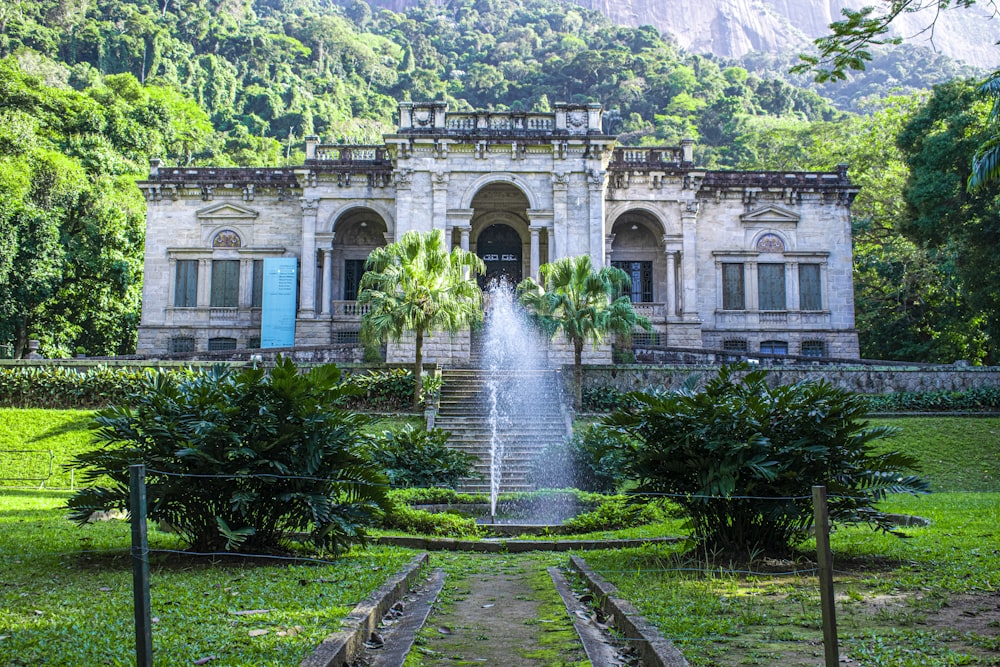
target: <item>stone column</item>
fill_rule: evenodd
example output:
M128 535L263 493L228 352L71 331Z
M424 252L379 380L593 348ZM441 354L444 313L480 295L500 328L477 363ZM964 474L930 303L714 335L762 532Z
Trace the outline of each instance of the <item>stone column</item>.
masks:
M667 263L666 288L666 315L668 318L673 317L677 314L676 303L676 252L669 248L666 253Z
M460 246L462 250L466 251L470 251L470 245L471 225L467 225L459 228L460 232Z
M603 266L605 262L604 231L605 182L607 173L603 170L591 169L588 173L587 179L589 200L589 212L588 221L590 233L590 253L594 267Z
M212 261L208 257L199 259L197 295L197 306L210 306L211 300L211 275Z
M553 224L546 227L547 243L547 254L546 263L552 263L555 259L555 247L554 228L554 224Z
M449 176L447 172L439 170L431 173L432 189L432 216L430 227L432 229L447 229L447 215L448 209L447 205Z
M686 321L698 322L698 315L697 256L697 218L700 204L695 200L685 202L681 202L682 243L681 252L681 271L680 300L681 313Z
M616 235L614 234L610 234L605 237L605 265L610 267L612 262L613 244L614 239Z
M800 310L800 302L799 283L798 268L799 266L797 262L788 262L785 264L786 292L786 310Z
M168 272L167 283L168 287L167 300L168 307L173 308L176 303L177 260L172 256L168 258Z
M539 240L540 228L533 225L529 227L530 237L530 276L538 280L540 255Z
M253 262L252 258L244 257L240 257L239 289L238 304L240 309L246 309L250 308L252 301L252 276Z
M316 227L319 198L301 198L302 216L300 263L300 281L299 308L298 317L305 318L313 318L315 314L316 258Z
M565 172L557 172L551 175L553 192L553 233L550 237L550 257L557 258L566 255L569 240L568 201L568 192L569 178Z
M323 268L322 297L321 308L321 316L325 318L330 317L332 297L333 257L333 248L322 248Z

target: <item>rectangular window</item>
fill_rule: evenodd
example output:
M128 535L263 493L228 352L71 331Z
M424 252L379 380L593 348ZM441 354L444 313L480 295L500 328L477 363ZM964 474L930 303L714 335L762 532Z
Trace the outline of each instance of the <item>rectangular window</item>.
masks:
M817 311L822 309L822 304L820 278L820 264L799 264L798 268L799 276L800 309Z
M760 352L763 354L786 355L788 354L788 346L787 342L781 341L775 341L763 341L760 345Z
M722 263L723 310L745 310L744 264L740 263Z
M237 345L237 341L235 338L223 337L218 337L214 338L210 338L208 342L208 351L218 351L235 350Z
M239 275L240 264L239 260L214 260L212 264L211 307L222 308L234 308L238 306L239 300Z
M653 299L653 292L652 261L613 261L612 266L621 270L628 274L631 281L630 291L626 294L633 303L651 303Z
M191 353L195 351L195 339L192 337L175 337L171 339L170 352L174 354Z
M343 299L346 301L353 301L357 300L358 291L362 275L364 275L366 259L345 259L344 282L344 292Z
M747 341L743 339L727 339L723 341L723 351L730 352L745 353L748 349Z
M826 353L824 340L808 340L801 343L801 356L808 357L824 357Z
M765 311L786 310L785 281L785 264L758 264L758 284L759 310Z
M174 307L197 307L198 270L198 260L177 260L176 265Z
M252 288L252 294L251 307L261 307L262 303L264 264L264 259L253 259Z

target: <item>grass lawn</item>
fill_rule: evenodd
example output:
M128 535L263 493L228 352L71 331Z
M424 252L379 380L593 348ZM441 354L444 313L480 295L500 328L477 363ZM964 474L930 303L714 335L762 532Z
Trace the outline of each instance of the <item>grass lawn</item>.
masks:
M949 667L953 665L1000 665L1000 419L917 417L872 420L897 427L900 434L884 443L885 448L914 454L936 493L922 496L893 496L883 504L887 511L924 517L931 520L930 527L906 528L909 539L879 534L865 527L839 528L832 536L840 646L850 665L873 667ZM582 555L679 646L694 667L753 665L813 666L823 663L822 630L817 579L811 571L815 559L807 543L796 561L768 561L753 565L753 572L733 571L696 554L683 554L683 546L660 545L614 552L591 552Z
M61 410L0 408L0 487L36 487L44 486L51 489L69 489L72 485L79 486L80 478L66 467L73 456L97 448L90 425L94 414L93 410ZM409 423L418 426L425 424L423 416L373 416L373 421L365 430L370 433L380 433L385 430L396 430Z
M293 665L309 654L349 611L413 556L405 550L381 548L356 549L328 564L316 564L207 560L156 551L181 548L174 537L150 528L151 586L154 656L156 665L189 665L201 658L216 656L209 664L236 666ZM0 490L0 662L1 666L53 664L70 665L134 665L134 640L129 525L116 519L78 528L65 519L66 491ZM263 613L238 614L256 610L270 610Z

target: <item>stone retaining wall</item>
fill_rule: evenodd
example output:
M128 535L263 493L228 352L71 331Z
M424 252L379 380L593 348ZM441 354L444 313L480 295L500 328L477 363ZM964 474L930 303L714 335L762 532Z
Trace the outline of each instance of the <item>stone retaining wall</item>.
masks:
M825 379L835 385L852 391L869 394L882 394L900 392L962 391L984 386L1000 385L1000 366L980 367L946 365L934 366L889 366L829 365L823 366L790 365L767 367L771 384L786 384L800 381ZM609 366L585 366L583 373L583 388L612 387L620 391L644 390L651 387L678 388L692 374L700 375L701 382L717 373L718 365L647 366L643 365ZM563 376L572 378L571 367Z

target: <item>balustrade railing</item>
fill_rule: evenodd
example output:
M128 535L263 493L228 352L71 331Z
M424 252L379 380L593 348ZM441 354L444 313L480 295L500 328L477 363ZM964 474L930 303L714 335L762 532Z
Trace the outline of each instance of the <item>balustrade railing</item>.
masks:
M354 317L360 317L370 311L370 305L366 304L362 304L356 301L332 301L332 312L335 316Z

